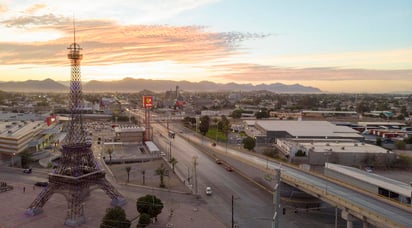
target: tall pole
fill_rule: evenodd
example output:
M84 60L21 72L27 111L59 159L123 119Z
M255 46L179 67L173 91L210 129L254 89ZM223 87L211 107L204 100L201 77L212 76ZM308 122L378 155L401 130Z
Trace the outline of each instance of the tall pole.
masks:
M232 221L231 219L232 228L234 228L234 197L232 194L231 198L231 202L232 208L231 206L232 212L232 219L231 217Z
M173 142L169 141L169 162L172 158L171 152L172 154L171 143Z
M279 226L279 222L280 196L280 188L281 180L280 178L281 174L281 170L280 168L276 170L277 172L277 174L275 178L276 184L275 182L273 197L274 210L274 214L272 222L272 228L278 228Z
M193 156L193 160L194 172L194 177L195 179L194 181L195 191L196 196L198 192L197 175L197 164L198 166L197 160L197 156Z

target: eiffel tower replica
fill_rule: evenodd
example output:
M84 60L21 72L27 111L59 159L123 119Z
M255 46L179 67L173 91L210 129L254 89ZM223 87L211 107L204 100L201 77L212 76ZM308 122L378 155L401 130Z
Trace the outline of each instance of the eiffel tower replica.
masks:
M74 30L74 41L68 48L68 58L71 62L70 100L71 116L69 124L68 133L62 143L62 154L59 165L54 172L48 174L49 184L37 197L26 210L25 214L33 216L43 212L42 208L52 195L56 193L63 194L68 202L68 207L65 225L74 226L85 223L86 219L84 215L84 204L85 200L96 187L101 189L112 199L111 204L114 206L122 206L127 202L122 196L105 178L105 173L95 158L91 149L91 144L86 142L86 132L83 125L82 112L83 103L82 98L80 63L83 56L80 52L82 50L76 42L75 28Z

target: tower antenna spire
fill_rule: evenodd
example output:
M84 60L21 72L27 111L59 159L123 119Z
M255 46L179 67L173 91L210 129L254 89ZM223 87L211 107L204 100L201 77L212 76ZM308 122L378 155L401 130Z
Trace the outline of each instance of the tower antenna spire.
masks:
M76 33L75 20L75 16L73 13L73 23L74 37L73 36L74 40L74 43L76 43Z
M74 43L76 43L76 34L75 21L73 17L73 21L74 35Z

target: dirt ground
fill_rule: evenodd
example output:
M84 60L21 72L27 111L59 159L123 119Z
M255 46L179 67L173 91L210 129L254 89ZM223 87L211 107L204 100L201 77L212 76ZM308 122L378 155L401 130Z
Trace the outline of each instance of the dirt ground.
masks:
M168 170L169 175L164 177L164 183L167 189L184 192L190 192L189 188L173 173L172 168L167 162L162 159L157 159L159 160L155 160L139 163L115 164L108 166L116 178L118 183L125 183L129 184L146 186L159 188L160 182L160 176L156 174L156 170L163 164ZM127 174L126 167L131 167L129 178L129 182L127 182ZM144 177L145 180L143 184L143 176L142 171L146 171Z

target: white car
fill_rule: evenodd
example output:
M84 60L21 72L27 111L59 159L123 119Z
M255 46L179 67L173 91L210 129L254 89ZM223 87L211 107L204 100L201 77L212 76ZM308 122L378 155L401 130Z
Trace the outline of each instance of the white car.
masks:
M370 167L366 167L365 170L366 172L371 173L373 172L372 168Z
M207 194L205 195L212 195L212 191L211 187L206 187L205 193Z

